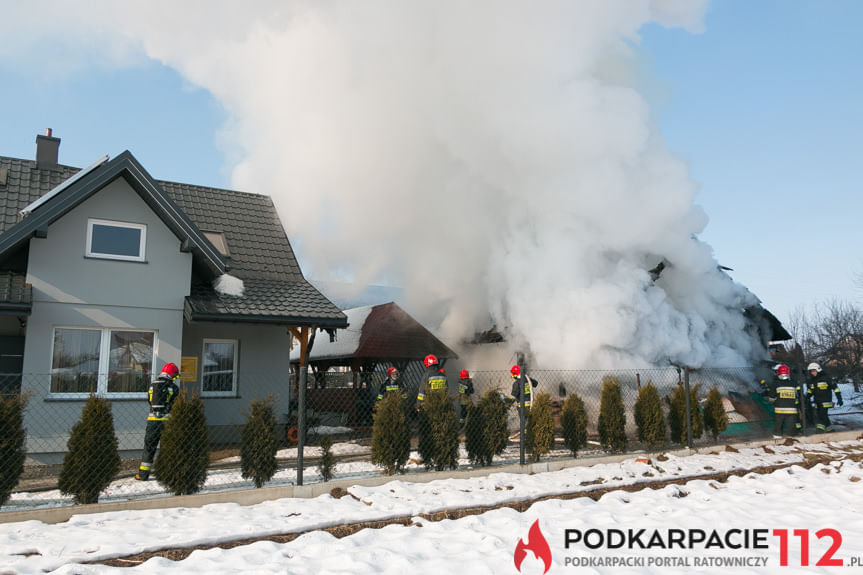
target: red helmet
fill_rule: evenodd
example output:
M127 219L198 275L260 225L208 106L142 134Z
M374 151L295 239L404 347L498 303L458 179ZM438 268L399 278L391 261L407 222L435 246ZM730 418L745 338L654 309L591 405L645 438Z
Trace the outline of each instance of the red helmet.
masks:
M394 373L395 374L397 375L398 371L397 368L393 367L389 367L391 368L388 368L386 374L388 375L386 376L392 378Z
M432 354L428 354L424 359L424 366L429 367L438 363L438 360L436 356Z
M788 365L784 364L780 364L776 370L777 375L781 378L786 378L790 377L790 369Z
M467 379L470 377L469 374L468 370L464 369L463 368L460 372L459 377L462 379Z
M173 379L178 376L180 372L177 366L173 363L168 363L163 366L160 375L166 374Z
M513 377L517 377L521 375L521 369L519 365L513 365L510 371Z

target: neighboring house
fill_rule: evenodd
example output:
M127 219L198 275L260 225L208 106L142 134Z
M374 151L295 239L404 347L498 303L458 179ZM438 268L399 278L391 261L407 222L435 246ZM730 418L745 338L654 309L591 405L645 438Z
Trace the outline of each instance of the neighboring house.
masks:
M82 170L57 164L59 138L37 135L37 162L0 156L0 367L9 374L4 388L18 387L30 396L25 422L30 456L50 463L65 450L69 432L91 390L111 400L121 450L138 450L146 416L146 386L166 361L182 365L183 385L201 393L213 438L222 430L236 430L251 399L275 394L279 413L288 412L290 334L308 334L319 328L331 331L348 326L346 316L304 278L270 196L153 180L128 150L110 161L106 157Z

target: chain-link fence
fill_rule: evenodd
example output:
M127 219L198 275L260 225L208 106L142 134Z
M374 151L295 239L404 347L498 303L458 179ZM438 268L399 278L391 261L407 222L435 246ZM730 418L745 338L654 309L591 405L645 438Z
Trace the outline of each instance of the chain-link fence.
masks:
M715 441L703 421L710 389L718 389L721 411L728 420L716 442L770 437L774 411L760 381L766 377L761 368L716 369L546 370L529 372L523 421L518 398L520 386L508 371L471 372L473 393L466 395L456 374L449 374L441 415L431 416L417 398L428 376L419 362L404 367L399 379L404 410L407 457L396 469L406 472L487 464L523 463L530 460L573 457L565 426L567 399L577 394L583 406L584 441L579 445L577 457L591 457L614 451L648 451L709 445ZM321 439L331 437L337 479L381 474L386 467L373 454L377 408L386 376L384 367L365 373L340 372L308 373L304 394L299 394L299 374L286 374L283 381L268 381L264 387L281 391L270 395L275 437L273 473L263 483L273 485L321 481ZM83 421L87 395L58 391L49 374L0 377L4 384L0 424L0 510L25 509L70 504L77 499L61 491L64 468L73 466L73 429ZM255 384L262 382L259 376L247 376L237 384L237 396L201 396L206 442L205 481L196 489L207 490L253 487L253 478L247 469L243 430L250 420L249 405L256 397ZM171 494L159 477L158 466L149 481L136 480L148 427L148 406L145 392L126 392L106 395L119 463L98 497L102 501ZM672 421L677 389L694 391L683 395L690 418L683 417L685 432L673 439L669 429L662 432L665 441L646 443L637 425L636 406L641 388L656 388L663 423ZM603 388L606 383L618 384L625 444L609 444L599 424L603 410ZM494 442L485 437L494 426L478 418L502 418ZM445 441L452 459L441 459L434 442ZM84 454L95 449L94 432L86 431ZM487 456L476 455L482 441L493 447ZM78 461L77 473L86 474L104 470L88 469ZM173 431L184 428L183 421L175 421ZM493 411L478 409L484 400ZM193 441L182 436L174 441ZM194 396L198 388L188 387Z

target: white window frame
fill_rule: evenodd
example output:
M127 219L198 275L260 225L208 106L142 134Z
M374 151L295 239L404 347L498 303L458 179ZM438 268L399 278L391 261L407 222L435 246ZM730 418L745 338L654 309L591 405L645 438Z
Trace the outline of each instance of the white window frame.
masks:
M135 399L147 397L147 391L137 392L107 392L110 360L110 335L112 331L153 333L153 356L151 362L153 378L157 375L158 339L158 331L151 329L141 329L122 327L78 326L57 325L52 327L52 338L51 353L49 359L49 397L60 399L76 399L89 397L89 392L63 393L50 392L51 379L51 371L53 370L54 344L57 329L90 331L100 331L101 335L99 351L99 363L96 396L114 399Z
M237 397L238 352L239 346L239 339L227 339L205 338L202 343L201 368L201 379L200 383L201 389L201 397ZM233 344L232 387L230 391L208 391L204 390L204 363L206 359L206 346L211 343L229 343Z
M144 224L89 218L87 222L86 249L84 254L88 257L124 261L144 262L146 257L146 245L147 225ZM98 225L122 228L136 229L140 231L139 256L126 256L92 251L92 235L94 225Z

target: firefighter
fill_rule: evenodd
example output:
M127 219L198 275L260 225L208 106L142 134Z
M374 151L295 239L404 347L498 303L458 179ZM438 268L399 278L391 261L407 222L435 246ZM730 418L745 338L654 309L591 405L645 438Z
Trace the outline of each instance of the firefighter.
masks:
M448 385L445 373L439 364L436 355L430 354L424 358L424 364L426 369L417 397L417 409L419 409L427 396L431 391L443 390L448 392Z
M138 472L135 476L135 480L144 481L148 480L156 451L160 441L165 422L169 418L172 405L178 394L179 388L177 384L180 374L178 367L173 363L168 363L163 366L159 377L148 386L148 401L150 408L145 432L144 447Z
M471 401L471 396L474 392L474 386L468 370L462 369L459 375L458 390L458 394L460 406L460 423L464 424L467 414L467 408Z
M787 434L798 433L801 429L801 425L797 415L801 402L801 387L791 379L790 368L785 364L780 364L776 370L776 377L773 382L772 393L775 417L773 434L773 438L780 438Z
M406 397L404 390L403 385L399 376L399 371L394 367L387 368L387 378L380 384L379 391L375 401L379 401L383 399L385 395L391 392L401 392L402 398Z
M838 406L843 406L843 401L840 390L835 382L831 382L823 373L820 364L813 362L808 365L807 369L809 376L807 395L813 399L814 403L816 427L816 432L829 432L833 431L833 427L828 415L828 410L833 407L833 392L836 396Z
M532 389L537 387L538 382L524 373L519 365L513 365L510 371L513 379L513 383L511 391L511 395L515 400L518 405L520 398L523 390L523 404L526 410L531 407Z
M780 364L775 364L770 368L772 373L772 377L766 375L758 381L760 392L762 396L771 399L772 389L772 382L776 377L776 370Z

